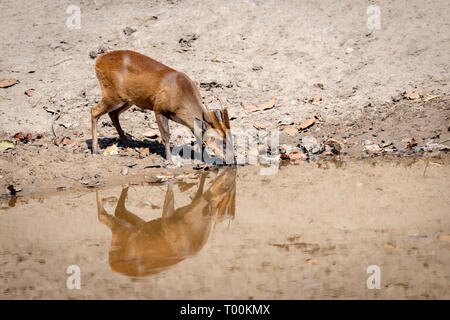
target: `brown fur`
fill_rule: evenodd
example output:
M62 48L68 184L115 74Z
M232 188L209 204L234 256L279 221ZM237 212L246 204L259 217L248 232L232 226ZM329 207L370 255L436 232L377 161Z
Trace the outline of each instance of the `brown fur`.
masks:
M200 93L194 83L186 74L177 71L151 58L133 51L124 50L110 52L98 57L96 61L95 68L102 92L102 101L91 108L92 128L92 153L99 153L97 130L97 123L100 116L108 113L118 133L123 144L127 144L127 139L119 123L119 115L133 105L146 109L154 111L158 126L161 133L162 140L165 145L167 158L170 159L169 131L168 120L173 120L187 127L194 133L195 118L203 121L206 129L215 128L223 139L225 135L224 126L212 119L210 112L203 106ZM228 117L222 121L229 121Z

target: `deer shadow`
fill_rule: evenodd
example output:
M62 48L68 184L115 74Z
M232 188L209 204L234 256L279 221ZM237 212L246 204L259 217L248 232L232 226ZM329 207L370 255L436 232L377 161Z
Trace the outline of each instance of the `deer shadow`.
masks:
M114 144L121 148L149 148L151 154L155 154L160 156L166 158L165 146L157 141L147 139L141 140L136 140L131 136L127 134L128 141L128 145L123 144L118 137L112 138L98 138L100 150L103 150L110 146L114 145ZM178 145L173 147L178 149L178 152L173 152L172 155L177 156L185 160L191 160L202 159L204 162L213 164L214 163L221 163L222 159L212 156L208 153L204 151L203 144L201 152L197 151L193 144L185 144L183 145ZM86 142L87 147L92 151L92 139L87 139Z

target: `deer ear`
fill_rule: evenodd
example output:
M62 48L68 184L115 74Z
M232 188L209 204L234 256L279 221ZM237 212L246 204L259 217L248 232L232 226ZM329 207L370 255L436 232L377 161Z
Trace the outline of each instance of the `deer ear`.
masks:
M230 129L230 121L228 111L226 107L224 110L223 108L223 120L227 129Z
M226 132L228 128L226 127L226 123L224 121L224 116L222 111L218 109L214 111L214 113L219 124L219 127L224 134Z
M214 112L213 111L209 111L209 115L211 119L213 128L217 130L221 128L220 123L217 118Z

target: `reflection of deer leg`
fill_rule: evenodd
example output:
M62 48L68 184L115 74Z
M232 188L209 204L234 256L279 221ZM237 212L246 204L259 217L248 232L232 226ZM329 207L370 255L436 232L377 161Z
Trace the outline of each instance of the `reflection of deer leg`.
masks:
M96 194L96 200L97 204L98 216L99 221L106 225L107 226L111 229L115 228L117 224L116 218L113 216L107 213L103 206L102 200L100 197L99 191L97 191Z
M125 205L125 201L127 196L128 191L128 187L126 187L122 189L120 197L115 210L115 216L120 219L136 227L141 225L145 223L145 221L140 218L126 209Z
M194 200L200 198L202 196L205 182L206 181L207 173L203 173L201 176L199 186L197 191L193 199Z
M174 200L173 187L172 183L169 183L168 188L166 194L164 203L163 208L162 218L163 220L171 217L175 211L174 204Z

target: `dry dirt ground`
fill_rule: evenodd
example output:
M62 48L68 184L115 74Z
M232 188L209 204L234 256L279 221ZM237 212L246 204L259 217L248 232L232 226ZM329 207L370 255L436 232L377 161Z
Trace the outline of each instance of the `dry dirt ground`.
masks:
M210 109L219 108L218 98L229 108L234 129L249 129L256 122L273 130L298 125L314 115L324 119L305 131L290 136L282 132L280 142L296 147L303 136L312 136L321 142L329 138L342 142L343 152L358 157L365 154L364 148L368 140L379 145L392 144L387 151L407 149L408 141L414 138L420 148L430 141L448 143L450 119L448 93L450 40L449 35L449 14L447 1L319 1L229 1L225 4L219 1L37 1L1 1L1 34L0 79L18 79L20 83L8 88L0 88L0 139L16 140L12 137L18 132L42 135L42 139L26 144L18 142L15 148L0 153L0 185L3 193L9 184L23 190L37 190L47 185L56 187L119 175L126 167L129 175L157 166L164 166L163 149L158 140L145 137L146 132L157 128L152 111L141 112L136 107L121 116L122 125L138 147L150 147L150 157L119 148L119 157L90 156L90 109L101 97L94 70L95 53L119 49L131 49L145 54L188 74L198 84L205 103ZM99 120L101 146L105 147L119 142L108 116ZM70 29L65 22L71 15L65 11L72 3L81 9L80 29ZM368 29L367 7L374 4L380 7L380 29ZM252 112L245 110L241 104L260 104L276 98L276 107L266 111ZM80 146L55 145L51 127L53 118L58 143L66 136L80 142ZM302 100L320 96L322 100L309 103ZM31 97L23 93L29 89L35 90ZM123 32L128 26L136 32Z

